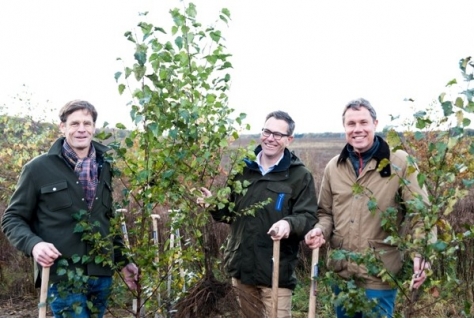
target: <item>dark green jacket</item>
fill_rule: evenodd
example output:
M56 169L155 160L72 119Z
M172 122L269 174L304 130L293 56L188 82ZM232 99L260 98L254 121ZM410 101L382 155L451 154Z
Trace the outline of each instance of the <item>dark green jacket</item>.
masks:
M14 246L28 256L32 256L32 250L35 245L43 241L53 243L65 259L76 255L81 256L90 255L91 245L81 240L82 233L73 233L77 222L72 216L80 211L88 211L82 186L72 168L66 163L61 154L61 150L64 138L60 138L53 144L48 153L36 157L23 167L16 189L4 214L2 221L2 229L9 240ZM89 221L98 225L94 231L99 231L103 239L109 235L110 219L113 215L111 178L111 171L110 162L104 161L103 154L109 149L103 145L93 142L97 155L97 160L99 164L99 182L97 188L95 201L89 215ZM109 276L113 274L111 267L91 262L83 265L69 261L71 268L82 267L85 275L98 276ZM122 255L123 242L119 235L108 241L108 247L103 250L109 257L110 261L126 263L126 258ZM57 282L62 278L56 274L57 266L57 261L50 271L50 282ZM40 266L35 263L35 284L40 286ZM112 244L117 248L113 250Z
M267 233L273 224L282 219L289 222L291 229L289 238L281 240L280 253L279 287L284 288L294 289L296 285L295 269L298 259L299 243L316 222L317 200L313 176L296 155L285 149L284 156L278 165L270 172L263 176L255 162L247 161L247 165L242 174L236 177L238 180L250 182L246 195L233 194L230 200L236 204L234 210L237 214L230 212L228 208L211 212L213 218L217 221L229 223L231 230L225 252L225 267L230 276L240 279L243 284L271 287L272 279L272 267L273 241ZM272 201L261 209L255 211L255 216L237 216L238 212L270 197ZM257 155L261 150L260 145L255 151Z

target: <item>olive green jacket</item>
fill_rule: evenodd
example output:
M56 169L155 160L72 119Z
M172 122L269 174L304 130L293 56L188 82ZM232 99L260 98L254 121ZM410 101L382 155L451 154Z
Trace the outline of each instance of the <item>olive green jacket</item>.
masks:
M225 254L225 268L230 276L240 279L243 284L271 287L272 280L273 252L273 241L267 233L273 224L283 219L290 223L290 233L289 238L281 240L280 247L279 287L284 288L294 289L296 285L295 269L298 259L299 243L316 222L317 200L313 176L296 155L285 149L284 156L277 166L270 172L263 176L255 162L248 161L243 173L235 178L242 181L247 180L250 184L245 195L233 193L230 199L235 203L235 209L231 212L228 207L212 212L213 219L230 224L230 233ZM242 211L254 204L267 200L269 197L272 201L262 208L255 211L255 216L243 215ZM261 149L260 145L255 151L257 155Z
M27 256L31 256L33 247L40 242L48 242L54 244L69 264L69 269L81 268L87 276L111 276L113 272L111 266L92 261L84 264L72 261L71 256L88 256L94 258L97 254L91 253L92 245L81 239L83 232L75 232L75 228L78 222L73 216L81 211L88 211L83 189L73 169L69 166L61 155L61 151L64 138L59 138L52 146L48 153L38 156L26 164L23 168L16 188L2 219L2 230L13 245ZM103 240L110 234L110 219L113 215L111 176L111 167L109 162L105 161L103 155L109 149L103 145L93 141L96 150L99 169L99 182L97 186L96 197L91 210L88 214L88 221L94 225L94 232L99 232ZM116 236L112 239L108 239L106 246L102 248L102 253L108 256L108 260L123 265L128 261L122 253L124 245L120 236ZM51 269L50 274L50 280L55 283L62 278L57 273L59 257ZM40 286L40 267L35 262L35 285Z

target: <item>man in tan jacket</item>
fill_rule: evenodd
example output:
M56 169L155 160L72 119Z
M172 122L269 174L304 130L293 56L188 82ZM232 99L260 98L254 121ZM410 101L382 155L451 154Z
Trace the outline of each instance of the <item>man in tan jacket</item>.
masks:
M306 244L313 249L321 246L328 240L331 249L339 249L356 254L373 253L377 259L382 261L385 269L392 275L396 275L402 267L403 253L396 245L386 241L391 234L382 224L384 212L391 208L395 215L396 232L400 231L405 215L402 203L417 198L428 207L429 203L426 190L418 185L417 172L412 172L407 161L408 154L400 149L392 153L388 144L380 137L375 135L378 122L375 110L367 100L361 99L347 103L342 115L347 143L340 155L333 158L325 168L318 201L318 223L305 237ZM392 317L397 291L391 284L385 281L377 274L371 273L366 265L342 258L342 260L328 259L328 268L345 280L354 280L358 287L363 288L368 299L376 300L377 304L370 313L355 312L355 316L375 315L379 317ZM417 289L426 279L425 269L429 269L431 265L417 254L413 259L414 276L413 281L413 288ZM424 236L430 241L436 240L436 233L424 234L422 218L412 222L412 232L414 236ZM336 316L347 317L349 312L342 305L336 304ZM340 292L340 287L334 287L336 295ZM401 180L407 182L401 187Z

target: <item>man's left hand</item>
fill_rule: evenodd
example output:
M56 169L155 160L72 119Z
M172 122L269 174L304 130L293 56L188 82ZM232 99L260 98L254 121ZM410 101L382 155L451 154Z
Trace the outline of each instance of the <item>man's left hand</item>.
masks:
M423 283L426 280L427 276L425 270L427 270L431 269L431 263L427 261L418 256L416 256L413 261L413 265L414 273L410 286L410 289L418 289Z
M137 266L133 263L129 263L128 265L124 267L121 271L124 277L124 280L130 290L137 290L138 274L139 270Z

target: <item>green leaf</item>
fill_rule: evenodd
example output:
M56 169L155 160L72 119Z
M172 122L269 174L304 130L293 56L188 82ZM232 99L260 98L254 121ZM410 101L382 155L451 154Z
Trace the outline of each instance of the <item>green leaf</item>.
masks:
M179 28L179 27L175 25L176 26L172 26L171 34L174 35L178 32Z
M119 94L122 95L124 90L125 90L126 86L124 84L120 84L118 87Z
M468 179L463 179L462 181L463 185L464 185L468 188L472 187L473 185L474 187L474 179L466 180Z
M182 49L183 47L183 38L180 36L179 36L175 39L175 43L179 49Z
M433 247L436 251L441 252L445 251L448 246L447 243L438 240L437 242L433 244Z
M56 273L58 276L62 276L66 274L67 270L66 272L66 269L62 268L58 268Z
M367 206L368 206L369 211L373 212L377 210L378 206L377 207L377 202L375 198L371 198L368 202Z
M122 72L116 72L114 75L114 77L116 81L117 83L118 81L118 80L122 74Z
M450 101L444 101L446 102L442 102L442 104L443 112L444 116L448 116L454 113L453 110L452 102Z
M191 4L190 2L188 7L185 11L188 16L192 18L195 18L197 14L196 6L192 3Z
M210 36L212 40L214 40L217 44L221 38L221 32L219 31L212 31L211 33L210 31Z
M135 64L133 70L135 77L135 78L137 81L141 81L144 76L146 71L146 67L143 65L141 65Z
M127 39L128 40L134 43L136 43L135 38L134 40L132 33L130 31L126 31L124 35Z
M163 28L159 27L155 27L155 29L153 30L158 31L164 34L167 34L165 30Z
M219 18L226 23L228 23L228 19L223 15L219 15Z
M163 80L167 79L168 75L168 73L166 69L160 69L159 73L159 77L162 81Z
M424 139L425 138L425 134L423 132L417 131L414 136L417 141L420 141Z
M342 250L336 249L331 254L331 258L335 260L344 260L346 259L346 255Z
M100 264L104 261L104 257L100 255L96 255L94 260L95 264Z
M144 66L146 62L146 57L147 59L146 52L141 50L139 51L137 51L134 55L135 59L136 59L140 66Z
M401 139L398 132L397 132L393 129L392 129L387 132L387 142L390 146L395 147L401 145Z
M73 232L76 233L80 233L84 232L84 228L82 224L80 223L79 223L75 225Z
M447 87L451 86L455 84L457 84L457 80L455 79L453 79L447 83L446 86Z
M360 195L364 193L365 188L359 184L358 183L354 183L356 184L353 184L352 189L352 193L355 195Z
M125 145L129 148L133 147L133 140L131 138L127 137L126 139L125 137Z
M229 9L225 8L224 8L221 10L222 14L223 14L229 18L231 17L231 15Z
M68 267L69 265L68 261L65 259L60 259L58 262L58 266L61 267Z
M462 98L461 97L457 97L455 101L455 106L460 107L458 108L463 108L464 104L464 102Z
M82 264L86 264L89 263L91 258L89 256L85 255L83 255L82 258Z

